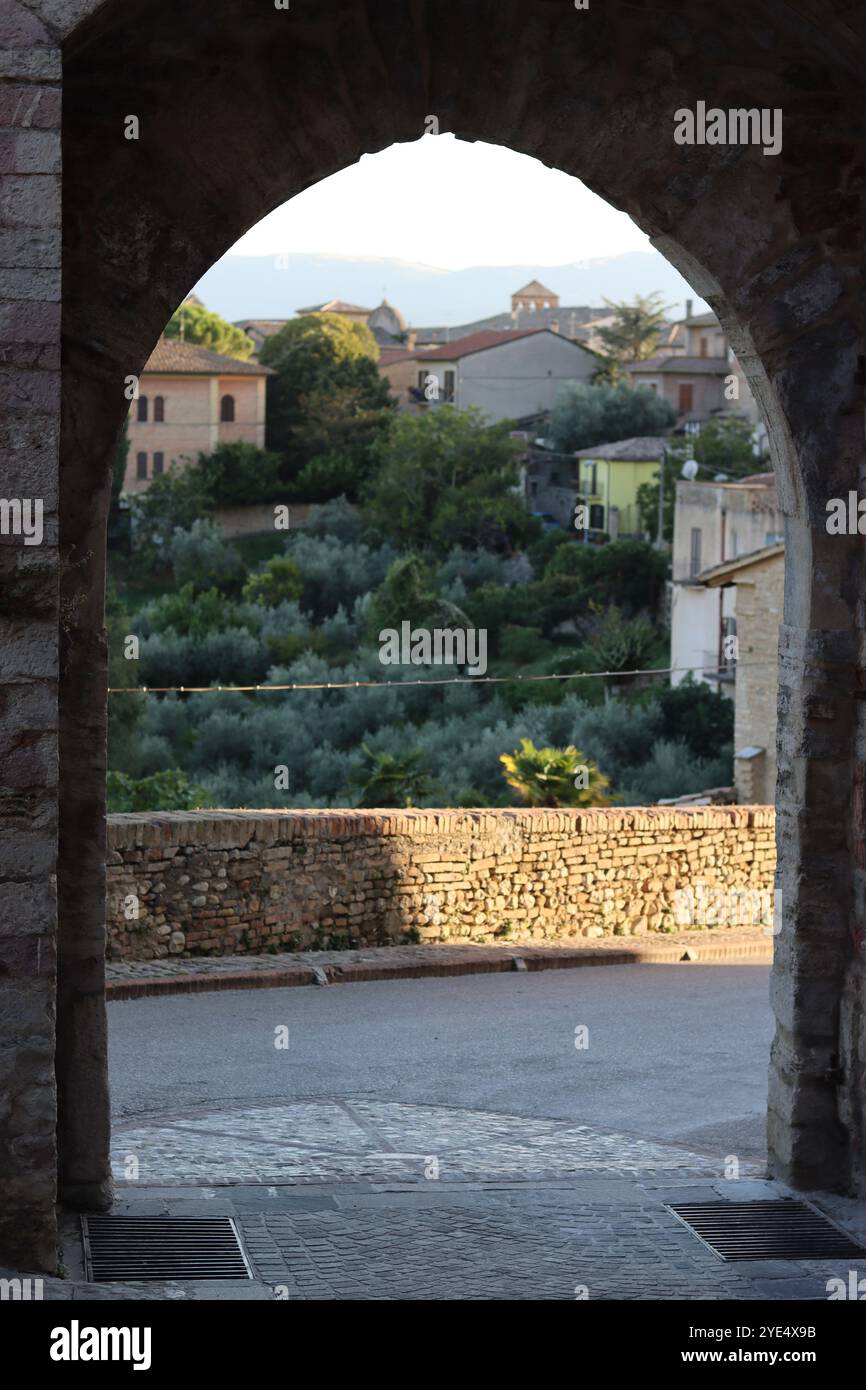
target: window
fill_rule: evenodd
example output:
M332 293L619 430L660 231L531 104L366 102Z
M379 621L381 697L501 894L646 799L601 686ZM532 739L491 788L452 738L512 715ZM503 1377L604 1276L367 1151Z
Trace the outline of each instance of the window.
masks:
M455 390L455 372L452 370L446 370L444 374L444 398L446 402L453 402Z
M604 507L599 504L591 504L589 519L590 529L604 530Z
M235 418L235 401L233 395L224 395L221 400L220 411L220 422L234 422Z
M768 532L765 536L765 544L769 546L781 543L784 541L784 532Z
M700 340L699 354L701 358L706 358L708 355L708 341L705 337L701 337Z
M136 458L136 475L138 480L145 480L147 477L147 456L146 452L138 452Z
M153 470L154 476L161 475L164 471L164 456L163 452L155 452L153 458Z
M693 404L694 400L694 386L690 383L680 382L678 388L678 407L680 412L691 412L694 408Z
M148 418L148 400L147 396L139 396L137 407L137 422L147 422Z
M693 578L699 574L701 569L701 550L702 532L700 528L691 528L691 537L690 576Z
M592 496L597 495L597 464L593 463L585 466L583 485L584 490L587 494Z
M164 422L165 417L164 412L164 399L161 395L154 398L154 421L159 423Z

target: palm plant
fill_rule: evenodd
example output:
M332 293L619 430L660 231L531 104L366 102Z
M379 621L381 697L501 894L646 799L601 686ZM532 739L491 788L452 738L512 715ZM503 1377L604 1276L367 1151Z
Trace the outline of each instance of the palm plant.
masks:
M554 808L562 806L603 806L612 804L614 798L608 794L609 778L572 745L564 748L536 748L530 739L522 738L519 750L500 756L506 780L530 806Z

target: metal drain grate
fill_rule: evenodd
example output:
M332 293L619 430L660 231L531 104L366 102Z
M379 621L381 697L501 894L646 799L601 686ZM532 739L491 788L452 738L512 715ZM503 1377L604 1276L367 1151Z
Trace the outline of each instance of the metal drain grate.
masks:
M252 1279L252 1273L243 1251L234 1219L223 1216L196 1218L105 1215L82 1217L82 1232L87 1280L92 1282L208 1279Z
M740 1202L723 1201L703 1203L670 1205L668 1209L698 1238L725 1261L773 1259L819 1259L837 1257L866 1259L866 1249L809 1203L792 1199Z

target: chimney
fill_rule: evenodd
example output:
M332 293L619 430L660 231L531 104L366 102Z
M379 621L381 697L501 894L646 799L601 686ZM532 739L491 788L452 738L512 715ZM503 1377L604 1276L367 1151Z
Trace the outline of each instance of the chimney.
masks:
M549 327L551 331L558 334L560 331L560 326L558 318L550 320Z
M692 316L693 302L690 298L685 301L685 317L688 321Z
M407 346L408 350L412 351L415 349L417 340L417 330L413 329L408 330L407 341Z

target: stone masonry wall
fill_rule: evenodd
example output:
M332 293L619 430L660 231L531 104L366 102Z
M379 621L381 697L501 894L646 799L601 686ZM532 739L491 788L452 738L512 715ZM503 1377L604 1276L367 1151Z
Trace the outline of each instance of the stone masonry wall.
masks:
M56 1099L54 1066L58 747L58 474L60 370L60 265L61 55L55 37L26 6L7 0L0 8L0 499L5 505L0 517L0 1192L0 1251L7 1262L27 1259L32 1267L52 1268L56 1258ZM28 544L10 523L5 503L24 501L43 514L42 543Z
M407 941L446 942L665 932L691 927L771 926L775 853L773 808L741 806L594 810L201 812L111 816L108 833L109 955L118 960L395 944Z

